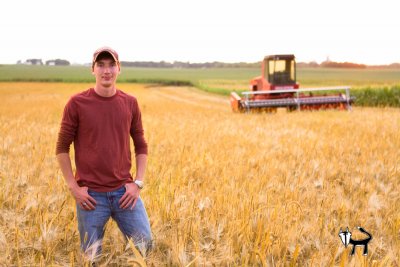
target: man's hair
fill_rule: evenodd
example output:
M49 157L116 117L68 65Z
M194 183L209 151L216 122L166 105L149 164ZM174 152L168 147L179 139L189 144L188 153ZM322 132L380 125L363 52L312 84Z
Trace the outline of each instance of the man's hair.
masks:
M102 52L97 56L96 61L96 62L100 60L107 59L112 59L114 62L115 60L114 58L109 52L105 51L103 52Z

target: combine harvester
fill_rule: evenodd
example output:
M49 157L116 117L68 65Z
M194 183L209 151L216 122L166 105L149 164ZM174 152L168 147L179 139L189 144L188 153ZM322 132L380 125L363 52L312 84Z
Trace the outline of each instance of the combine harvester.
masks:
M355 98L350 96L350 87L346 86L337 87L315 88L299 89L299 85L296 81L296 64L294 55L272 55L264 58L262 65L262 76L258 76L251 80L250 85L251 91L243 92L241 97L235 92L231 92L230 101L232 110L236 112L249 112L252 110L272 112L276 112L278 108L285 108L289 111L300 110L340 109L350 110ZM338 90L338 93L333 93Z

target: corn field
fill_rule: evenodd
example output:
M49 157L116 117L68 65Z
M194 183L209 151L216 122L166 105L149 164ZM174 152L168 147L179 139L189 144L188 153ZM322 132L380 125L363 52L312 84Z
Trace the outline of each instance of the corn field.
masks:
M140 193L148 211L155 244L153 251L143 259L138 255L131 244L126 244L115 223L111 221L107 224L101 265L108 266L366 266L400 266L400 108L354 108L351 112L343 111L296 112L279 111L275 114L236 114L231 112L227 97L213 95L184 87L162 87L134 84L121 84L119 88L137 97L141 107L146 139L149 145L149 156L146 174L146 188ZM55 157L55 146L63 109L70 96L88 88L91 84L63 83L0 83L0 266L84 266L88 264L80 252L74 199L68 191ZM356 229L361 226L372 234L368 256L362 256L362 248L357 248L354 256L349 255L351 248L343 245L338 235L339 229L348 227L356 240L366 237Z

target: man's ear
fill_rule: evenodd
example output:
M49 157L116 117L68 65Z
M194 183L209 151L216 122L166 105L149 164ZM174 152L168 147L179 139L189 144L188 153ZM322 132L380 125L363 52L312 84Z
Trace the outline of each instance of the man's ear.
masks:
M118 72L120 75L121 71L121 67L120 62L118 62L118 66L119 72Z

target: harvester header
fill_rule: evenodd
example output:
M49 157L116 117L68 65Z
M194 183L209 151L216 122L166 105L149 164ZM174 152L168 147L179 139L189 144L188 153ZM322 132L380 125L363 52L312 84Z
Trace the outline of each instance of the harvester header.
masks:
M287 55L271 55L264 58L262 65L261 76L253 78L250 82L250 91L242 93L242 97L232 91L230 99L232 110L242 112L253 110L264 110L268 112L274 112L278 108L286 107L288 111L297 110L314 110L335 108L336 109L351 109L351 105L354 100L349 93L350 87L346 86L335 87L299 89L299 85L296 80L296 64L294 55L289 54Z

